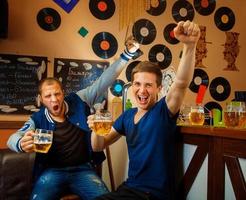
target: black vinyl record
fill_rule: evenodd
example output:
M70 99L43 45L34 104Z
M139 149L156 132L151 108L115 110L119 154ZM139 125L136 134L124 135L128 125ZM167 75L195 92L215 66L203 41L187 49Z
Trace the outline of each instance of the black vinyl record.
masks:
M126 70L125 74L126 72L126 77L129 82L131 81L131 75L132 71L136 66L139 62L140 64L140 61L135 61L131 62L127 67Z
M152 6L154 5L150 5L150 9L146 11L151 15L156 16L160 15L165 11L166 7L166 0L157 0L156 3L156 5Z
M167 46L160 44L156 44L158 45L155 45L150 49L148 57L150 62L158 62L159 65L161 69L165 69L166 68L171 64L172 60L172 55L170 50Z
M89 4L89 8L94 17L95 17L101 20L105 20L108 19L113 16L113 15L115 11L115 4L114 0L90 0Z
M172 15L174 19L176 22L189 20L192 21L194 17L194 9L192 5L192 4L185 0L178 0L173 4L172 11Z
M208 86L209 84L209 78L207 74L204 70L197 68L196 68L194 72L193 78L189 86L190 90L195 93L197 93L199 89L199 86L202 85Z
M125 83L123 80L117 79L116 79L110 88L111 93L115 96L119 97L122 96L123 87Z
M40 10L37 15L37 21L40 27L45 30L48 31L53 31L57 29L60 25L61 23L61 19L60 15L57 11L52 8L44 8Z
M110 57L114 56L117 51L118 47L118 44L116 39L111 33L107 32L98 32L94 37L92 41L92 47L95 54L101 58L106 59L110 58Z
M223 31L228 31L233 28L233 27L235 23L235 16L233 12L230 8L226 7L220 7L215 13L214 17L214 21L217 27L218 28Z
M204 105L205 109L206 107L205 112L208 113L208 111L212 111L212 109L220 109L218 110L222 111L222 108L220 104L216 102L212 101L208 102Z
M212 80L209 88L211 96L217 101L222 101L226 100L229 96L231 91L231 87L230 84L225 78L221 77L217 77Z
M133 24L132 31L134 37L137 41L139 43L145 45L149 44L155 40L157 32L155 26L150 20L146 19L141 19L137 21Z
M208 117L210 118L206 117L205 119L205 123L209 125L213 124L211 123L212 119L212 113L211 113L213 109L220 109L218 110L222 111L222 108L220 104L216 102L212 101L208 102L204 105L205 110L204 108L205 116L210 116Z
M175 44L179 43L179 40L176 39L174 35L173 29L178 25L174 23L171 23L167 25L164 29L163 34L166 41L171 44Z
M212 14L215 9L216 5L216 0L194 0L194 6L196 11L200 14L206 16Z

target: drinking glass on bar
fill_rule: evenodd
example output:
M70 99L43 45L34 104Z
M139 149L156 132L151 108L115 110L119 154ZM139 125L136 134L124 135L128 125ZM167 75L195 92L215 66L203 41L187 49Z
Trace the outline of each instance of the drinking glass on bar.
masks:
M34 151L36 152L43 153L47 153L49 150L52 144L53 136L53 132L52 130L40 129L36 129L34 135L33 134L34 144Z
M235 128L244 128L246 124L246 115L245 102L231 101L233 102L228 102L226 103L226 107L224 111L224 122L226 127Z
M113 123L112 118L112 116L110 112L106 110L99 110L101 111L97 111L94 116L94 126L93 130L97 135L101 135L102 136L108 134L110 131Z
M192 105L190 108L189 117L189 121L191 125L203 125L205 120L205 114L203 106L199 105Z

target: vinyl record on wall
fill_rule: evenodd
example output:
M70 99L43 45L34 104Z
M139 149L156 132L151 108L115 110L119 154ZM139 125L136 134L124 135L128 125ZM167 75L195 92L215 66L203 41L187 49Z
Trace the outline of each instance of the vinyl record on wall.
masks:
M98 32L94 37L92 41L92 47L95 54L99 57L105 59L107 59L113 56L114 56L117 51L118 47L118 44L116 39L111 33L107 32Z
M126 70L125 74L126 72L126 77L128 82L132 81L131 80L131 73L134 68L135 68L138 63L140 63L140 61L135 61L131 62L127 67Z
M174 23L171 23L167 25L164 29L163 34L166 41L171 44L175 44L180 43L178 42L180 41L175 38L173 29L178 25Z
M216 0L194 0L194 6L196 11L200 14L206 16L212 14L215 9L216 5Z
M166 0L158 0L150 2L150 8L151 9L147 10L147 14L148 13L151 15L156 16L160 15L165 11L166 7Z
M150 20L146 19L139 19L139 20L135 22L132 28L132 32L135 39L141 44L145 45L149 44L155 40L157 31L155 27L155 26Z
M217 77L212 80L210 85L209 88L210 93L213 98L217 101L223 101L227 99L230 96L231 88L230 84L225 78L221 77Z
M60 25L61 23L61 19L60 15L55 9L51 8L44 8L40 10L37 15L37 21L40 27L45 30L48 31L53 31L57 29Z
M176 22L189 20L192 21L194 17L194 10L192 4L185 0L180 0L176 1L173 5L172 10L172 15L174 19Z
M119 97L122 96L123 87L125 83L123 80L117 79L116 79L110 88L111 93L115 96Z
M209 124L207 125L211 124L212 117L211 114L213 113L211 113L213 109L219 109L222 113L222 108L220 104L216 102L212 101L208 102L204 105L205 109L204 108L205 116L210 116L210 117L205 119L206 124Z
M172 55L170 50L167 46L160 44L156 44L158 45L155 45L150 49L148 57L150 62L158 62L159 65L161 69L165 69L166 68L171 64L172 60Z
M204 70L197 68L196 68L194 72L193 78L191 82L189 87L192 92L197 93L199 89L200 84L201 85L205 85L207 87L209 84L209 78L207 74Z
M218 28L223 31L228 31L233 28L233 27L235 23L235 16L233 12L230 8L226 7L220 7L215 13L214 17L214 21L217 27Z
M115 11L115 4L114 0L90 0L89 3L89 8L93 16L97 18L97 19L104 20L108 19L113 16L113 15Z

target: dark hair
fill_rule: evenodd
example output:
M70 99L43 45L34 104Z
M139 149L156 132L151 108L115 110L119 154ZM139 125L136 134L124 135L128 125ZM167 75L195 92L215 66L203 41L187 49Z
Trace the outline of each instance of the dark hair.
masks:
M132 71L131 76L131 80L133 83L134 79L134 75L139 72L145 72L152 73L156 75L156 80L157 86L160 86L162 83L162 73L160 68L158 64L159 63L156 63L148 61L143 61L139 63L138 63L134 69Z
M48 78L43 79L39 82L38 89L38 95L39 93L41 96L42 91L42 87L44 83L48 85L54 85L52 84L57 83L63 91L63 87L61 82L56 78L52 77L48 77Z

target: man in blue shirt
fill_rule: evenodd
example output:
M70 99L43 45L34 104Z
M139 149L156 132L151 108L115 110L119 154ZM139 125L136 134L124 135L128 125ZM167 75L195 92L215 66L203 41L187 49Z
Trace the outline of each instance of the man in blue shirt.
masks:
M68 188L74 194L76 194L84 200L90 200L102 194L108 192L108 190L103 182L96 174L92 165L100 164L105 158L104 152L93 152L91 146L91 139L90 141L91 131L87 124L87 118L90 114L90 110L97 101L101 98L103 94L113 83L124 68L128 60L132 58L140 45L131 39L127 43L127 48L115 62L106 69L97 81L88 87L75 93L64 96L64 91L60 82L54 78L46 78L40 82L38 90L39 95L42 106L39 112L34 113L24 125L24 126L15 133L11 135L7 143L9 148L17 152L25 152L27 153L34 152L33 137L35 129L39 128L51 130L54 132L52 145L48 153L36 153L34 168L34 178L35 180L33 190L30 199L41 200L50 200L59 199Z
M108 193L96 198L96 200L119 200L123 199L132 200L165 200L174 199L174 167L173 163L174 157L174 134L176 126L176 119L186 91L193 76L195 57L196 45L200 35L200 31L198 25L189 21L182 21L177 24L174 30L175 37L184 44L182 56L179 66L177 70L176 77L166 96L158 101L158 93L161 91L162 73L158 65L147 61L141 62L133 69L131 77L132 85L132 95L134 96L137 107L128 110L121 115L115 122L109 134L105 136L99 136L92 132L92 148L96 151L101 151L107 146L118 140L122 135L126 137L129 157L129 167L127 180L114 192ZM93 115L88 117L89 126L93 131L94 126L93 121Z

